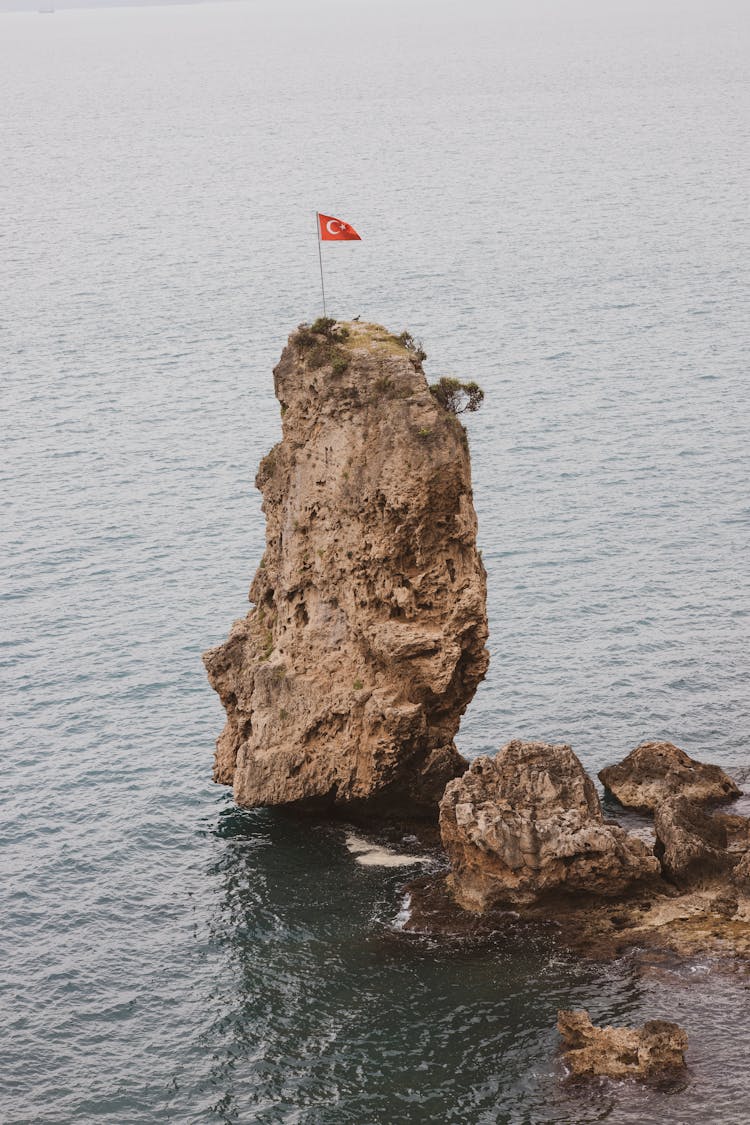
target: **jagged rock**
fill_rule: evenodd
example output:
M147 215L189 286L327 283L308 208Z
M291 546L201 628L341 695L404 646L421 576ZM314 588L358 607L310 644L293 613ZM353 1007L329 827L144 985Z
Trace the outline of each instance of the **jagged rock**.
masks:
M645 951L666 951L689 959L708 952L712 957L750 960L750 861L742 862L732 872L679 889L673 883L659 878L636 884L622 895L608 897L585 894L555 894L531 904L496 904L479 913L461 908L451 892L447 875L424 875L410 882L405 889L408 899L408 916L400 932L432 936L452 943L486 945L552 941L557 949L564 948L581 958L610 959L635 950L637 957L651 955Z
M746 852L740 859L734 868L731 875L731 881L745 896L750 895L750 852Z
M700 806L682 795L659 804L654 815L654 827L657 839L656 854L660 859L664 873L678 882L686 882L726 871L730 865L730 858L727 850L728 838L726 826L705 812Z
M274 373L276 395L281 403L283 438L261 462L256 482L263 495L267 546L249 594L255 608L233 626L227 641L203 656L211 683L221 697L228 719L217 744L215 779L233 785L236 803L246 806L298 803L355 806L364 810L434 816L446 782L467 768L453 742L461 716L487 669L486 576L477 547L467 438L458 419L439 405L429 391L418 352L376 325L352 324L315 334L304 326L292 334Z
M750 847L750 819L742 815L722 812L716 812L713 819L726 829L728 842L727 846L732 851L739 854L744 854Z
M507 744L494 758L478 757L464 775L447 786L440 808L440 827L443 844L451 864L449 884L456 900L465 910L482 911L502 903L513 904L532 903L551 891L584 891L607 896L619 894L633 882L659 873L659 863L643 842L604 819L594 785L569 746L515 740Z
M689 757L687 753L669 742L649 741L637 746L621 763L602 769L597 776L622 805L644 812L655 810L662 801L673 796L682 795L696 802L705 803L730 800L740 795L742 791L720 767L699 762Z
M563 1060L572 1078L605 1076L617 1079L628 1077L651 1079L667 1076L684 1068L688 1039L686 1032L675 1023L661 1020L649 1020L640 1028L595 1027L586 1010L559 1010L557 1027L563 1041Z

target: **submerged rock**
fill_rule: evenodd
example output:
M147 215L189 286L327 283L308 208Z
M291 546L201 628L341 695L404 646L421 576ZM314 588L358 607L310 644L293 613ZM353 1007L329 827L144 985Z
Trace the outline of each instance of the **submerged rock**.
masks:
M689 757L687 753L671 743L663 741L649 741L637 746L621 763L601 769L598 775L602 783L622 805L644 812L655 810L661 802L670 797L680 795L699 803L706 803L730 800L740 796L741 790L719 766L699 762Z
M586 892L606 896L618 895L636 881L659 874L659 863L644 842L604 819L594 784L569 746L513 740L493 758L477 758L465 774L448 785L439 809L442 842L452 866L448 882L457 903L466 910L481 911L502 904L529 904L552 892Z
M364 811L434 816L446 783L467 768L453 741L462 714L487 670L486 576L477 547L468 445L462 424L430 395L418 353L376 325L352 324L313 332L304 326L292 334L274 373L276 395L281 403L283 438L262 461L256 478L266 518L266 550L249 591L254 608L232 627L228 640L203 656L210 681L224 704L228 721L217 743L215 780L233 785L236 802L243 806L286 804L359 807Z
M717 874L728 869L731 862L728 850L728 834L724 824L708 814L699 805L682 795L659 805L654 813L654 826L657 839L656 854L660 859L664 873L678 883L685 883Z
M558 1012L557 1027L563 1041L563 1060L572 1078L605 1076L617 1079L628 1077L651 1079L672 1076L684 1068L688 1039L686 1032L675 1023L661 1020L649 1020L640 1028L595 1027L586 1010L569 1011L562 1010Z

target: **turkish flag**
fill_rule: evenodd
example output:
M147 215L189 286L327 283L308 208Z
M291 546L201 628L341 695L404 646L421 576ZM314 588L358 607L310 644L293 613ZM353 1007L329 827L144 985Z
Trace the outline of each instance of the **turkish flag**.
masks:
M318 213L320 240L325 241L350 240L361 240L354 228L347 223L339 219Z

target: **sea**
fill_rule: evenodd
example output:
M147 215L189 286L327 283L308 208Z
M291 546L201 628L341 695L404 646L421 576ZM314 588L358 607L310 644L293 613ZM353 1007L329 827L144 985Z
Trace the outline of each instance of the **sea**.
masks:
M200 659L248 609L247 590L265 544L256 465L281 435L271 373L290 330L322 313L315 211L349 221L363 240L322 246L328 312L411 331L427 352L426 372L480 382L484 408L467 418L481 549L488 573L491 668L463 720L457 744L470 759L517 737L569 742L591 772L621 758L644 738L665 738L739 776L750 776L750 471L749 346L750 7L738 0L314 0L193 5L67 8L0 13L0 658L2 686L0 793L0 1120L6 1125L249 1125L544 1125L750 1123L750 978L742 966L705 957L589 960L532 937L473 947L403 933L405 883L434 864L412 839L384 840L348 825L241 808L211 778L213 744L224 718ZM604 1081L578 1088L566 1084L555 1027L558 1008L587 1008L599 1024L676 1019L689 1033L686 1077L667 1091Z

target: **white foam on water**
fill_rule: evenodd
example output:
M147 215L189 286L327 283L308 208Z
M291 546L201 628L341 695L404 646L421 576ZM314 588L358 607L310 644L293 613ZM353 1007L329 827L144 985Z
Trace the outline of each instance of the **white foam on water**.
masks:
M403 930L411 915L411 897L408 893L404 895L401 907L393 921L393 929L398 930Z
M430 857L425 855L416 855L405 853L400 853L381 845L372 843L353 834L348 834L345 841L348 849L355 856L356 862L364 866L404 867L431 862Z

